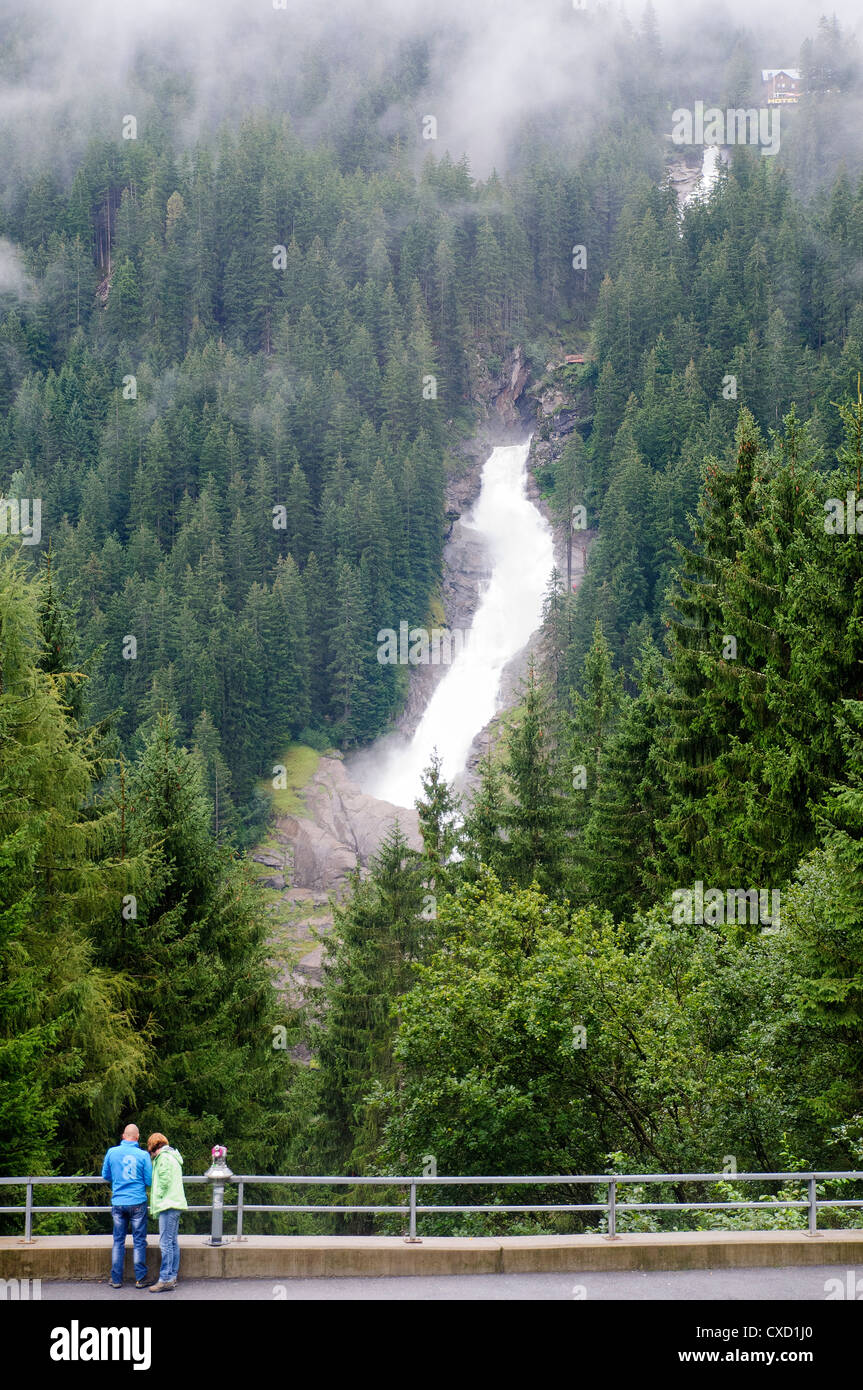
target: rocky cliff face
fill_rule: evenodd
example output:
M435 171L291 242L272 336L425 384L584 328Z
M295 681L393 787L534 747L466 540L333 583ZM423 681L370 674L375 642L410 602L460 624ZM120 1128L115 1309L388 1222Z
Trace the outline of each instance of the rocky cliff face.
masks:
M523 349L519 344L509 353L499 373L490 372L486 360L476 351L470 366L471 394L473 401L480 407L481 419L491 422L494 428L496 444L509 443L509 439L500 437L500 429L514 431L514 442L524 438L524 425L521 408L523 394L529 379L529 372Z
M369 861L397 820L412 847L421 848L417 813L367 795L351 780L342 760L321 757L316 771L304 791L306 815L285 818L279 822L279 832L292 851L292 882L296 887L320 891L341 891L353 870L367 868Z
M340 899L354 870L366 871L370 860L397 820L411 848L422 849L417 813L368 796L351 779L341 758L322 757L303 793L304 814L277 817L268 840L251 858L266 871L259 878L260 885L268 890L274 925L272 940L273 954L280 966L279 987L296 1002L320 979L323 940L333 927L333 901Z

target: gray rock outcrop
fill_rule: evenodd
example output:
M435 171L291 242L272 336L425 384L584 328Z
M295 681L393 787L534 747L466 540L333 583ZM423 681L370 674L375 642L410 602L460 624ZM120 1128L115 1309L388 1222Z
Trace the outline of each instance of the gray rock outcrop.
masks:
M292 862L291 877L292 889L310 890L317 893L340 892L353 870L366 868L397 819L411 847L419 849L422 845L416 811L399 807L366 794L352 781L343 761L322 757L315 772L303 792L306 813L301 816L286 816L276 819L275 834L289 849Z

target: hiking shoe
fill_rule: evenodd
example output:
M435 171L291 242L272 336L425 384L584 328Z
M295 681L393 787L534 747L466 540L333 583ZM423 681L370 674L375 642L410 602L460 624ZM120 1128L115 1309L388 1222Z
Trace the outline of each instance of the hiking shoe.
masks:
M159 1278L158 1280L149 1286L149 1291L152 1293L156 1293L164 1290L170 1286Z
M110 1286L114 1289L118 1290L122 1288L122 1284L115 1282L112 1279L110 1282Z
M136 1281L135 1286L136 1289L143 1289L147 1288L151 1286L151 1282L146 1276L144 1279Z
M177 1279L173 1279L168 1281L163 1284L163 1291L170 1291L176 1289L177 1285Z

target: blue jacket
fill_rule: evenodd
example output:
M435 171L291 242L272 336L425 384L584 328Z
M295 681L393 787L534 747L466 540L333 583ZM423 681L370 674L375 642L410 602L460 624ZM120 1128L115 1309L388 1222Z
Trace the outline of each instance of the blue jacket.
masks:
M102 1178L112 1183L112 1206L133 1206L147 1201L147 1190L152 1181L152 1163L148 1152L140 1148L137 1142L123 1140L119 1145L108 1149L103 1163Z

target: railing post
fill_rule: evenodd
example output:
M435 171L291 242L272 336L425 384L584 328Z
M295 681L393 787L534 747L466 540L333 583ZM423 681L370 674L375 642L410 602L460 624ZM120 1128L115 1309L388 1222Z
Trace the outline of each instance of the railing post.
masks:
M813 1237L818 1235L817 1226L817 1206L816 1181L814 1177L809 1177L808 1182L809 1224L808 1235Z
M241 1179L238 1183L238 1203L237 1216L236 1239L239 1242L243 1242L247 1239L243 1236L243 1202L244 1184Z
M608 1186L608 1200L607 1204L608 1208L608 1239L616 1239L616 1181L610 1180Z
M25 1234L24 1239L25 1243L33 1243L32 1232L32 1226L33 1186L32 1182L28 1180L26 1188L25 1219Z
M409 1233L405 1240L406 1243L421 1243L416 1234L416 1180L411 1180L409 1186Z

